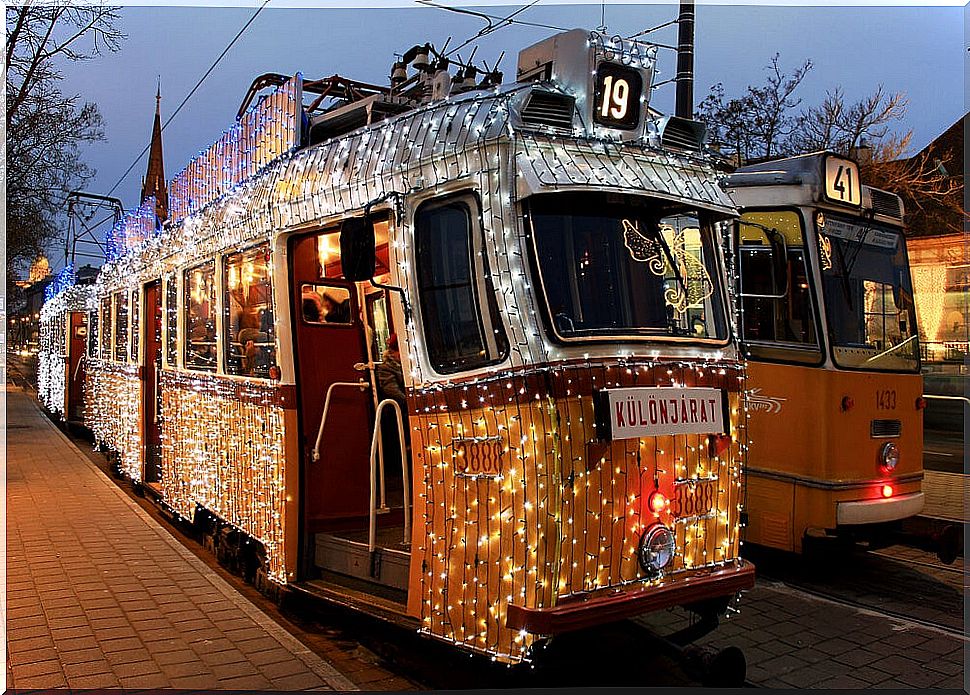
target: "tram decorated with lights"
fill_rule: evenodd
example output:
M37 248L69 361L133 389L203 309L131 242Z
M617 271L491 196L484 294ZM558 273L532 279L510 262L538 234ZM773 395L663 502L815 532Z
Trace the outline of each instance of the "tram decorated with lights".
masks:
M257 582L335 600L508 663L529 660L536 642L556 634L682 604L714 616L753 581L753 566L738 556L745 446L744 370L730 331L732 299L715 224L736 214L702 148L702 126L648 110L656 47L573 29L520 52L516 83L502 85L501 74L462 65L457 77L430 44L407 51L385 87L334 77L323 80L267 75L254 82L249 97L273 85L213 147L201 153L169 184L169 220L159 227L151 198L113 232L115 254L97 279L88 307L93 328L87 380L87 423L122 473L183 519L219 528L217 545L237 544ZM398 360L406 398L396 401L384 388L385 376Z
M88 341L88 306L91 295L91 286L77 284L76 271L72 265L66 265L52 280L45 289L45 302L40 313L40 349L38 353L38 399L50 413L68 425L82 424L84 417L85 360Z
M888 524L915 515L922 509L922 382L913 291L904 233L902 201L897 195L863 184L856 162L829 152L816 153L740 167L723 182L742 214L732 223L739 283L741 335L748 362L749 439L745 541L801 553L806 538L834 535L877 542Z

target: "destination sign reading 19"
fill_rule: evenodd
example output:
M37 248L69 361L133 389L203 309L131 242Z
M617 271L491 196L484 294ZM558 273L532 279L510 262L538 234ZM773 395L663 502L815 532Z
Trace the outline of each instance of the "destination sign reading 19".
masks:
M597 70L594 94L593 119L597 124L612 128L627 129L634 129L639 125L643 84L641 74L635 69L612 63L605 62L600 64Z

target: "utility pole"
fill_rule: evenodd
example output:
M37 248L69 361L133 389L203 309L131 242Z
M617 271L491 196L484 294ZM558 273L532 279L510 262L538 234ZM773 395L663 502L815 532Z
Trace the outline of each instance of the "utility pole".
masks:
M693 115L693 75L694 29L694 0L682 0L680 4L678 44L678 51L676 82L676 100L675 115L682 118L691 119Z

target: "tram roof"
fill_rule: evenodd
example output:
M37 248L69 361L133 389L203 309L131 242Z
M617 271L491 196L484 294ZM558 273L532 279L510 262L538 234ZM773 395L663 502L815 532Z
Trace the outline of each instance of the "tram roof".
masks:
M145 240L105 267L110 275L135 271L130 263L149 265L174 252L187 262L222 247L265 236L272 230L290 229L359 210L391 193L406 194L429 189L444 189L461 180L476 179L481 187L492 186L485 177L499 174L498 147L510 147L515 164L515 194L520 199L537 193L594 190L655 196L729 216L736 214L736 206L719 184L719 175L703 152L664 145L664 126L671 123L668 117L655 120L652 136L644 141L622 142L588 135L579 112L572 112L568 126L537 122L530 110L534 94L568 96L564 90L549 82L529 82L473 91L433 102L284 155L200 209L155 236Z

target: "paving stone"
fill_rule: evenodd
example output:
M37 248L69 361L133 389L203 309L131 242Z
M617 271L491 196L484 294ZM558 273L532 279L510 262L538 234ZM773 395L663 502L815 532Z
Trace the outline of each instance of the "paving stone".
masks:
M272 679L272 685L273 689L284 690L304 690L318 688L324 685L323 681L319 677L312 674L301 673L285 677Z
M925 668L950 676L961 674L964 672L964 662L947 659L938 659L925 662Z
M81 676L94 676L111 673L111 665L105 660L95 660L93 661L84 662L73 664L64 664L63 670L69 681L73 685L75 678Z
M905 671L894 676L899 680L915 688L933 688L946 678L945 674L922 668L917 668L910 671Z
M70 685L72 689L108 689L120 687L120 682L114 674L110 673L102 673L100 674L85 676L76 676L70 677Z
M166 688L169 684L169 680L166 676L157 673L118 678L121 686L121 687L129 690L161 688Z
M9 663L14 667L16 673L16 667L26 664L56 660L60 657L57 650L52 647L50 648L44 648L21 652L13 652L9 654Z
M810 665L784 674L780 676L780 680L796 688L806 688L811 687L823 680L830 677L831 674L823 673L814 665Z
M31 678L35 676L55 674L62 671L62 664L57 658L44 661L38 661L21 665L17 667L16 672L17 677L22 678ZM11 665L8 660L8 667Z
M821 681L815 685L816 688L825 689L859 689L869 687L867 683L850 675L842 675L827 680Z
M296 675L303 673L305 669L300 661L291 658L284 661L262 665L259 668L260 673L269 678L274 680L280 678Z

